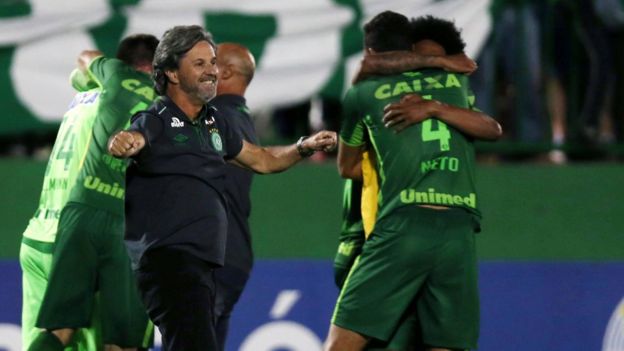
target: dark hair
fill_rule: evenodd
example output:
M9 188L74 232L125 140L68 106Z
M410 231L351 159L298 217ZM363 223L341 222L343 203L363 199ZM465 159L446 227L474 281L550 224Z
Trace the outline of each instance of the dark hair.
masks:
M204 41L208 42L216 52L217 49L211 34L198 25L192 25L188 26L176 26L166 31L163 36L156 50L153 61L153 75L156 93L163 96L166 92L168 81L165 71L178 69L181 58L199 42Z
M410 50L412 43L410 22L408 18L398 13L390 11L385 11L377 15L364 25L364 44L366 48L371 48L377 52L397 50Z
M159 43L158 39L154 36L149 34L136 34L124 38L119 44L116 57L120 60L131 66L136 67L145 64L151 64L153 60L155 51Z
M466 45L461 36L460 32L453 22L428 15L412 19L411 23L412 27L412 38L413 44L423 40L431 40L441 45L444 49L447 55L462 53Z

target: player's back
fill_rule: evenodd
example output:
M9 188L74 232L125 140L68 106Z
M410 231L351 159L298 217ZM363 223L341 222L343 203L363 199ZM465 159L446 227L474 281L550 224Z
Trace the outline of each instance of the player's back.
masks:
M125 193L125 180L126 160L117 159L108 154L107 149L108 138L115 132L124 129L129 125L131 116L135 113L148 107L156 96L152 86L152 81L148 74L137 71L119 60L100 57L90 64L89 71L102 89L102 93L97 102L97 116L92 128L92 138L88 146L87 154L81 166L76 185L71 194L69 201L83 203L123 215L123 201Z
M430 69L368 80L356 86L357 102L361 104L360 111L374 151L376 156L380 182L379 207L378 221L399 208L420 205L437 205L451 207L462 207L478 215L474 179L474 151L471 139L437 119L431 118L410 127L399 133L385 127L382 120L384 106L397 101L406 94L415 93L426 99L433 99L462 108L470 108L474 99L469 91L468 80L466 76L435 69Z
M58 220L62 209L66 203L78 175L81 161L84 157L91 134L91 129L93 125L97 106L96 102L101 93L101 89L94 89L84 92L80 92L76 94L63 118L46 169L38 207L24 234L25 238L46 242L55 242Z

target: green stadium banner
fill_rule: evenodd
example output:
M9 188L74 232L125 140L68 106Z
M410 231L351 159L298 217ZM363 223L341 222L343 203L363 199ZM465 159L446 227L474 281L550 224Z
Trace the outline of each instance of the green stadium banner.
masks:
M73 94L67 79L81 50L98 48L108 55L114 55L117 43L123 36L140 32L153 34L160 37L165 30L175 25L201 24L212 32L217 42L232 41L246 44L256 56L258 68L248 94L249 105L256 110L299 102L314 96L340 98L356 69L361 56L362 24L380 11L390 9L413 17L425 14L431 14L455 20L469 45L466 51L472 56L478 52L491 28L488 10L489 0L396 0L391 2L363 0L302 0L224 1L179 0L174 2L162 0L5 0L0 3L0 104L3 108L0 126L0 136L55 130Z

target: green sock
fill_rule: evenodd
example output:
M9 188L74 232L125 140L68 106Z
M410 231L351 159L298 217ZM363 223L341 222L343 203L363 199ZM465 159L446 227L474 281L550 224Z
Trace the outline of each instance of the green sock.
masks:
M39 334L33 341L27 351L63 351L64 347L60 340L52 333L48 331L44 331Z

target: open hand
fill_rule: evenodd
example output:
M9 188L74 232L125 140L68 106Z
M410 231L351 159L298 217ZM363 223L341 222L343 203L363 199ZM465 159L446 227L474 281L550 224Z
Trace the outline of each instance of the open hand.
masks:
M385 126L385 127L393 129L397 133L414 124L419 123L426 119L431 117L436 106L440 104L437 100L426 100L416 94L410 94L403 97L399 102L386 105L384 109L384 116L382 120Z

